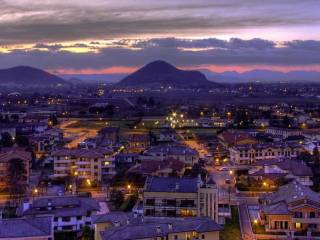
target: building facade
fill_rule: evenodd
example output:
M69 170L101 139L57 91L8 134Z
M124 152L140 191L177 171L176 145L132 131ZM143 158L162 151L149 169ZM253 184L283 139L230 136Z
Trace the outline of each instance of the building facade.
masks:
M143 199L143 210L145 216L164 217L201 217L206 216L218 222L218 190L215 184L210 181L206 184L203 183L200 178L179 178L151 177L146 180L144 188Z
M78 179L83 180L89 179L90 181L101 182L103 175L107 177L111 177L115 175L115 166L114 157L111 156L112 153L106 149L64 149L60 150L54 151L50 154L53 158L54 164L54 178L61 178L76 175Z
M296 144L272 143L267 143L265 144L253 144L230 147L229 149L230 157L230 161L236 164L251 164L260 161L264 160L285 159L290 159L297 158L299 154L304 150L300 145Z
M280 187L278 191L267 196L261 200L263 203L260 213L262 224L264 224L266 232L284 232L292 235L297 234L304 234L320 234L320 198L318 193L314 192L308 187L301 184L298 182L294 181L286 185Z

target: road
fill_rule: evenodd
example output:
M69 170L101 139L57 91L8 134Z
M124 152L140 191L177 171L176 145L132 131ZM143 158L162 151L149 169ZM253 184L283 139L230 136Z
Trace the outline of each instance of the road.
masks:
M241 232L243 240L251 240L255 239L253 232L249 215L247 207L247 204L244 203L239 205L239 213Z
M64 137L68 139L73 139L69 143L65 145L65 147L70 148L75 148L79 145L78 144L89 138L95 137L97 135L98 131L97 129L93 129L78 127L71 127L71 125L77 123L77 121L75 120L69 120L62 122L58 127L63 131Z
M183 134L184 133L180 131L176 131L176 132L182 140L183 139L184 144L191 148L195 150L199 153L199 157L201 158L205 158L209 153L208 149L205 147L200 143L199 143L194 134L193 135L194 140L185 140L185 138Z

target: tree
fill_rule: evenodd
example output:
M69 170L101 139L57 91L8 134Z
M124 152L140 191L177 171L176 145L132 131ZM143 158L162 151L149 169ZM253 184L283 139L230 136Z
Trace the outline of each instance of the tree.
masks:
M154 98L152 97L150 97L147 104L149 107L154 107L155 103Z
M124 195L122 191L116 190L112 190L110 194L110 197L111 203L112 201L117 210L118 209L120 208L124 201Z
M110 104L105 107L105 111L106 115L111 117L115 114L114 113L115 106L111 104Z
M319 169L320 165L320 155L319 151L317 147L316 146L313 150L312 159L317 169Z
M11 199L13 199L14 202L17 201L19 202L20 198L23 197L24 194L26 190L26 183L25 178L26 170L25 165L22 159L18 158L14 158L9 161L9 163L7 169L8 174L7 183L8 188Z
M81 239L84 240L92 240L94 239L93 234L94 236L92 229L88 226L84 226L82 230L82 235Z
M4 147L11 147L15 144L14 143L12 136L7 132L3 132L5 133L2 133L1 138L1 145Z
M29 141L28 137L27 137L23 135L17 135L15 141L16 139L16 143L21 147L28 147L29 145Z
M286 115L283 117L282 123L285 127L289 127L291 125L291 121L289 117Z
M237 126L241 128L245 128L249 126L249 118L248 113L246 109L241 109L237 110L235 114L235 117L234 121L236 125L237 123Z
M49 125L54 126L58 124L58 117L57 119L56 115L50 115L49 119L48 120Z
M312 161L312 156L309 152L305 151L303 152L301 152L298 157L298 159L300 159L306 163L307 165L311 165L310 164Z

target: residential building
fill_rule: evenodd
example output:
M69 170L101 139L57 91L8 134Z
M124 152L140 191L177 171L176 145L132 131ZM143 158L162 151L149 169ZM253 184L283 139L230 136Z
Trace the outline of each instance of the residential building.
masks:
M31 203L29 202L24 202L18 211L19 215L25 217L32 216L36 216L53 215L53 221L54 231L64 231L68 230L73 231L81 230L85 226L91 227L92 220L91 216L99 211L100 207L97 201L91 198L86 197L70 196L64 196L60 197L46 197L34 199Z
M54 177L57 178L65 177L76 174L78 179L83 180L90 179L91 181L100 182L103 177L111 177L115 175L115 168L114 157L111 156L112 152L107 149L61 149L52 152L51 155L53 159L54 163Z
M218 191L217 187L211 179L206 183L202 183L200 176L197 178L150 177L146 180L143 193L143 207L145 216L166 217L193 217L200 216L198 217L206 216L218 222Z
M312 169L308 166L302 161L291 159L285 159L283 160L263 160L256 163L254 168L249 171L249 176L257 180L266 181L270 181L276 184L277 180L283 179L288 181L291 180L295 180L303 185L312 187L313 183L312 179L313 175Z
M119 140L119 128L115 127L105 127L100 130L98 134L99 134L99 136L106 140L108 140L112 146L113 145L116 144Z
M192 166L199 161L199 153L195 150L184 145L170 145L166 146L155 146L151 147L144 152L142 158L141 156L142 159L151 160L160 160L169 159L167 158L178 160L190 166Z
M4 148L0 150L0 189L2 190L6 190L7 186L7 182L9 178L8 175L8 169L10 162L14 159L21 159L24 165L24 176L21 184L25 185L27 186L29 182L30 170L31 163L32 157L30 152L28 152L21 148L11 147L13 148Z
M271 135L273 136L280 137L284 139L285 139L291 136L298 136L302 135L302 131L300 129L282 128L272 127L268 127L265 131L266 133Z
M181 161L173 159L167 159L163 160L145 160L138 164L130 168L127 172L128 173L133 173L138 174L144 176L156 176L167 177L175 175L178 176L182 177L184 172L185 172L185 163L181 162Z
M123 240L132 239L143 240L166 239L170 240L181 239L199 239L218 240L221 227L211 219L206 217L184 218L167 218L145 217L130 213L112 213L98 216L93 216L93 221L95 228L95 240Z
M226 148L234 146L252 144L256 144L257 142L257 140L247 132L243 131L231 131L227 130L229 131L224 131L224 132L218 135L219 143Z
M302 146L298 144L292 143L260 143L258 144L250 144L235 146L229 148L230 161L236 164L250 164L254 163L258 161L264 160L285 159L285 158L290 159L297 158L298 156L303 150Z
M307 232L314 232L318 234L320 233L320 195L312 190L308 187L303 185L296 181L294 181L286 185L280 187L277 192L272 193L261 199L262 202L260 214L261 220L264 225L267 232L284 232L288 234L299 233L299 235L304 234Z
M149 133L129 133L122 137L122 141L125 142L126 150L127 152L132 153L140 153L147 149L150 145L150 138Z
M27 239L34 240L54 240L53 229L53 216L29 216L27 217L20 218L0 219L0 239L3 240L29 240Z

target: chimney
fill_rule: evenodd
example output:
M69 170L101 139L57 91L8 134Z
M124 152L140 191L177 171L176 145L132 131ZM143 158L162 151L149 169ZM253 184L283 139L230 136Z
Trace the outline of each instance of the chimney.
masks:
M161 232L161 227L159 226L156 227L156 231L159 235Z
M120 225L120 221L115 221L114 224L115 227L120 227L121 223Z
M172 230L173 228L173 227L172 223L168 223L168 230Z

